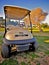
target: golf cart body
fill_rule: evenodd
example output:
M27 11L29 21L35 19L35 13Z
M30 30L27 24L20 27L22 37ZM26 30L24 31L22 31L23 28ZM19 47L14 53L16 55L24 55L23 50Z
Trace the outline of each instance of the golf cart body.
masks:
M11 50L15 49L15 50L19 52L19 51L23 51L31 49L30 48L31 46L34 51L36 46L37 49L37 45L36 40L33 36L32 33L32 26L30 18L30 10L19 7L9 6L4 6L5 18L5 32L3 40L3 44L2 49L3 47L2 52L2 56L3 54L5 58L6 56L7 58L8 54L3 53L3 49L6 48L5 45L9 47L7 48L10 48L10 52L11 52ZM28 14L29 17L31 29L31 32L30 32L26 29L24 24L19 24L21 23L21 19L22 21L24 17L25 18ZM5 52L8 53L9 53L9 52ZM4 51L6 51L5 49ZM36 43L36 44L35 45L35 43Z

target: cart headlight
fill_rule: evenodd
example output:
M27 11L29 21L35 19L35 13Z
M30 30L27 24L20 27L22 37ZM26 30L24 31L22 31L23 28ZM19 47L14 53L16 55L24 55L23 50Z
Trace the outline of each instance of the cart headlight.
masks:
M6 35L6 39L10 39L10 36L8 35Z

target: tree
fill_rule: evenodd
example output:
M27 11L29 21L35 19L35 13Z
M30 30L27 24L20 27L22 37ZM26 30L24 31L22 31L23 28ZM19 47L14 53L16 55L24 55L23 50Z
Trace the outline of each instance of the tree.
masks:
M31 19L32 24L34 24L38 26L39 30L41 30L41 24L40 26L41 23L45 18L47 14L48 13L45 13L41 8L37 8L33 10L32 9L30 17Z
M41 8L37 8L33 10L31 10L30 16L32 24L37 25L39 29L40 31L41 29L41 25L40 25L43 20L44 20L47 15L46 11L45 13ZM29 20L27 16L24 20L25 21L28 26L29 24Z
M43 23L42 22L41 27L45 28L49 27L47 23Z

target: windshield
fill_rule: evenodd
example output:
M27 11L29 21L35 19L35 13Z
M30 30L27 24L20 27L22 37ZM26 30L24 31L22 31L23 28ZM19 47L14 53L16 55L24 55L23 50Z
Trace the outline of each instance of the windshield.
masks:
M7 22L6 21L6 26L9 25L14 25L15 26L19 24L18 21L10 20Z
M16 20L10 19L11 20L7 20L6 25L7 28L9 25L12 26L16 26L25 27L25 25L24 21L20 20Z

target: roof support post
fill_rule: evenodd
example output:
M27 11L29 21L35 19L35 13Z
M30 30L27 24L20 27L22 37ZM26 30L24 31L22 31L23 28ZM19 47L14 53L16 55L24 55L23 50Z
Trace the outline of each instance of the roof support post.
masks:
M29 18L31 29L31 34L32 32L32 23L30 17L30 12L29 14Z
M5 35L6 33L6 9L4 7L5 19Z

